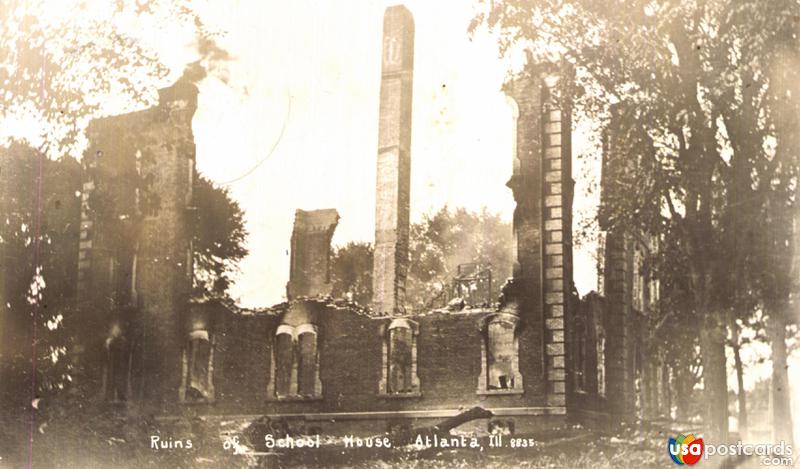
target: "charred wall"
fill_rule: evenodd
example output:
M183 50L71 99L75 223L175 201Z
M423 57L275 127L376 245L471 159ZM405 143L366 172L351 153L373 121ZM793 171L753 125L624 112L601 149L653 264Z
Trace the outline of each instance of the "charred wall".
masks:
M486 340L480 326L495 312L482 310L462 312L434 312L414 318L418 326L416 359L420 385L418 394L392 395L382 393L379 385L383 367L382 350L387 339L386 328L393 318L371 316L348 309L339 309L311 300L292 303L305 309L318 334L318 361L321 392L318 396L302 398L278 398L271 386L275 371L276 332L287 320L291 312L245 315L225 312L216 331L215 382L217 397L215 403L198 409L211 414L260 414L292 416L326 422L338 419L356 419L387 421L434 417L461 408L479 405L488 408L503 408L508 414L529 415L548 415L542 365L536 360L521 360L520 369L525 377L525 387L520 393L491 395L479 392L482 341ZM527 326L521 331L520 346L524 356L542 348L537 334L531 334L531 327Z
M99 357L107 363L111 343L118 339L126 343L119 353L132 356L128 398L142 399L158 407L174 401L180 360L169 358L178 356L186 334L183 320L192 285L192 264L191 245L193 219L192 194L195 147L190 123L196 109L197 89L193 84L180 81L171 87L159 91L159 104L138 112L92 120L87 133L90 142L83 161L86 167L83 185L80 239L78 291L86 334L86 360L92 361ZM98 378L107 388L108 364L97 367Z

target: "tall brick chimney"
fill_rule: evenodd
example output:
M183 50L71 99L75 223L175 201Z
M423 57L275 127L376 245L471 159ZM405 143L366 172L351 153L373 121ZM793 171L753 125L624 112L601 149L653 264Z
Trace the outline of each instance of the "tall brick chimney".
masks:
M399 5L387 8L384 16L378 150L377 167L375 246L373 272L373 309L378 313L397 313L403 311L408 264L411 119L413 81L414 27L412 14L403 6Z
M306 297L323 296L331 294L332 286L330 282L329 264L330 260L330 243L339 219L338 212L334 209L327 209L307 211L297 209L291 241L291 252L290 279L287 285L287 296L290 300L299 297Z

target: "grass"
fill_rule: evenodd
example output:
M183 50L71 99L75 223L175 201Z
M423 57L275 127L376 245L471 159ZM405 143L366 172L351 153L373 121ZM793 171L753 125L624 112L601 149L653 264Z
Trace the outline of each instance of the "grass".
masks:
M51 415L43 422L34 426L33 451L33 468L87 469L112 467L137 469L163 467L169 468L272 467L435 468L560 468L603 469L665 467L672 464L666 454L666 437L658 434L636 434L632 436L603 434L578 427L562 429L534 436L538 443L532 448L490 448L486 436L479 439L484 449L418 449L412 446L387 449L345 449L341 441L325 437L322 448L285 450L264 456L241 455L223 446L231 430L217 423L194 420L160 425L147 418L131 418L123 420L109 413L84 414L80 415ZM0 447L0 467L28 467L29 419L21 414L18 420L2 426L0 438L15 447ZM150 435L160 434L166 441L169 437L192 438L193 449L154 450L150 448Z

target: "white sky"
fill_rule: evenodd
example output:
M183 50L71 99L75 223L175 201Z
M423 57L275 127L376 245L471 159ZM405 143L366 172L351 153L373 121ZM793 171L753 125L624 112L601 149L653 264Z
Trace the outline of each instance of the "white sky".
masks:
M343 244L352 240L372 241L374 234L374 196L377 146L382 20L385 7L395 2L369 1L331 2L240 2L221 7L209 17L228 34L219 41L234 57L225 67L232 80L226 85L212 78L202 83L198 113L193 121L199 170L219 183L236 180L228 186L245 210L251 255L241 264L242 273L231 292L244 306L266 306L282 300L289 271L288 250L295 209L336 208L342 217L332 243ZM510 220L514 205L510 190L505 185L511 173L511 111L500 89L509 66L498 58L495 40L484 32L470 41L466 28L474 13L470 1L406 1L416 21L412 146L411 222L446 204L476 210L484 206ZM586 255L580 285L583 294L595 286L594 263Z
M282 301L289 272L289 243L295 209L337 208L341 218L333 240L334 245L374 239L374 207L383 12L395 0L353 0L341 2L233 0L204 2L198 11L211 30L222 32L215 41L232 55L228 62L212 64L209 77L200 83L199 107L193 121L198 169L209 178L228 187L245 212L249 253L230 292L242 306L267 306ZM477 211L484 207L510 221L514 206L511 191L505 185L512 171L512 110L500 89L508 74L509 62L499 59L496 38L482 30L471 40L466 32L476 4L471 0L405 1L414 17L416 31L412 117L411 222L446 205ZM140 37L172 70L171 81L177 80L186 64L197 59L193 33L170 22L128 17L117 26ZM596 287L593 244L575 251L575 282L582 295ZM597 202L581 193L591 178L579 177L586 168L598 170L596 151L589 160L576 159L576 206L581 214L589 216ZM30 115L27 121L6 121L6 133L22 134L21 129L36 130L36 116ZM586 125L572 138L575 157L590 146L585 137ZM102 97L108 113L122 113L126 106L112 95ZM45 12L55 21L71 17L67 2ZM100 1L90 11L99 16L110 14L109 6Z

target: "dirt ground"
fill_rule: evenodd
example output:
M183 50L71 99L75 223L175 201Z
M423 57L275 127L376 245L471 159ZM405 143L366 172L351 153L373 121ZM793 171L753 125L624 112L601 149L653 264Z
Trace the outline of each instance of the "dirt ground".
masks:
M0 415L0 469L19 467L81 469L106 468L281 468L285 467L378 468L582 468L678 468L667 453L667 441L670 431L644 427L591 430L576 425L531 435L505 435L502 447L491 447L488 435L463 435L477 447L456 448L404 446L394 445L390 448L347 448L341 437L336 438L320 435L320 448L258 448L249 442L245 429L239 424L198 420L179 422L171 430L148 418L121 420L109 414L90 415L52 415L33 423L23 415L12 421ZM173 447L177 445L170 435L190 436L193 447L153 449L151 438L156 435ZM728 462L730 468L760 467L760 461L752 458ZM722 467L723 460L712 458L698 462L704 468ZM511 447L511 437L535 443L526 447ZM395 435L375 435L392 441ZM33 458L28 460L32 448Z

